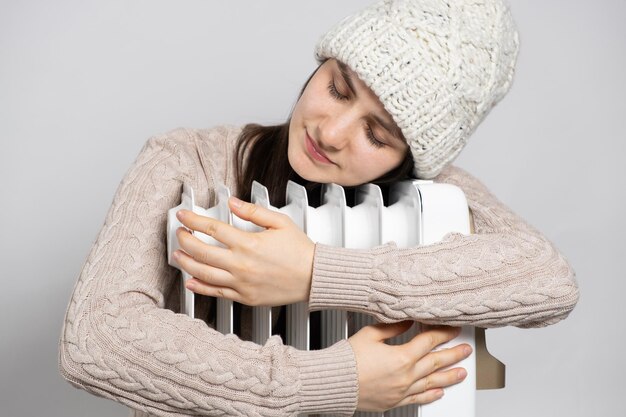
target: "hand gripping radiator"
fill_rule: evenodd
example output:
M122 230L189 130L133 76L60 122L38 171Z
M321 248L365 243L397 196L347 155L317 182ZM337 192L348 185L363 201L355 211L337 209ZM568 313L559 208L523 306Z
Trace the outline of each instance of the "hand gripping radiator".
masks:
M309 207L306 190L296 183L289 182L286 191L286 205L281 208L271 207L266 187L253 182L251 197L253 203L288 215L313 241L333 246L352 248L368 248L391 241L402 247L431 244L440 240L449 232L470 233L470 219L466 200L462 190L452 185L415 180L399 182L390 187L387 206L384 205L382 191L378 186L367 184L358 188L354 196L355 204L351 207L347 206L344 188L335 184L324 185L321 204L318 208ZM406 406L386 412L384 416L421 417L475 417L476 373L476 352L474 327L464 327L460 336L442 348L465 342L472 346L473 354L458 365L467 369L468 375L463 382L446 389L445 398L423 406ZM229 189L224 186L218 187L216 205L206 210L195 204L193 190L185 184L180 205L168 211L168 264L181 269L171 255L179 248L175 231L183 225L176 219L176 212L184 208L201 215L218 219L242 230L261 231L260 227L234 216L228 208ZM321 347L326 347L351 335L363 326L375 322L370 316L338 310L321 311ZM311 327L306 303L297 303L286 307L286 343L302 350L311 348ZM262 345L271 335L272 309L268 307L254 307L252 311L252 340ZM225 334L234 332L233 302L217 298L216 329ZM181 291L181 311L194 318L194 293L185 289L183 284L191 276L182 270ZM409 331L390 341L390 343L403 343L419 332L419 325L415 324ZM195 236L206 243L218 245L217 241L200 232L194 232ZM360 416L379 416L384 414L358 412Z

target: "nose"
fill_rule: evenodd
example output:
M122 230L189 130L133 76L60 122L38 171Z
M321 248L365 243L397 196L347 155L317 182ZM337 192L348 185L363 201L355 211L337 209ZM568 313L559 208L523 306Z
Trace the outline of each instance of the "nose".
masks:
M319 145L323 150L332 151L336 151L341 149L348 145L351 139L356 133L354 127L354 122L355 118L349 112L345 111L346 112L335 112L326 116L319 125L318 139Z

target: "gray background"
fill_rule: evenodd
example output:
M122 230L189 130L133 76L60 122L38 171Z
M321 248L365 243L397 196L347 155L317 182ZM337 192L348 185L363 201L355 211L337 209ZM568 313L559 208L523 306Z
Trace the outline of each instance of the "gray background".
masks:
M180 126L205 127L223 123L278 122L286 117L304 80L315 66L311 51L318 36L340 18L369 4L365 0L297 2L121 0L93 1L0 0L0 185L1 189L0 245L3 285L1 293L0 414L8 416L123 416L126 408L75 389L63 381L57 370L57 343L67 302L82 264L101 225L117 185L148 137ZM479 128L457 162L484 181L493 192L556 243L576 269L583 298L568 320L547 329L524 330L508 328L488 332L490 350L508 365L507 389L478 394L478 416L626 416L623 350L626 287L623 269L624 198L625 110L626 1L621 0L581 1L569 0L511 1L523 41L513 90Z

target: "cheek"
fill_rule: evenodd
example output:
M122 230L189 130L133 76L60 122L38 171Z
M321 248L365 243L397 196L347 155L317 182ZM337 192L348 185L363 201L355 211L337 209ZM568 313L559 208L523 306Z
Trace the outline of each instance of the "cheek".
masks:
M366 143L360 150L357 159L363 167L367 170L385 173L395 168L402 162L403 154L400 154L397 150L376 148Z
M379 148L373 152L365 152L356 160L355 171L359 177L367 178L367 183L383 176L399 166L404 161L404 152L397 150L390 152L382 152Z
M309 84L298 101L294 110L294 114L297 110L299 116L306 120L315 118L321 116L332 109L334 103L330 97L326 87L323 83L318 80L314 79Z

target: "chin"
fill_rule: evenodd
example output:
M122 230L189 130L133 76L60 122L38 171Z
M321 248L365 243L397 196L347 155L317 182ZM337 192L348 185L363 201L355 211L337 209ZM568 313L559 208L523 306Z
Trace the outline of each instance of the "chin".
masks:
M319 182L319 176L315 175L315 168L311 162L306 155L303 154L304 150L295 150L289 145L287 155L289 164L294 171L302 178L308 181Z

